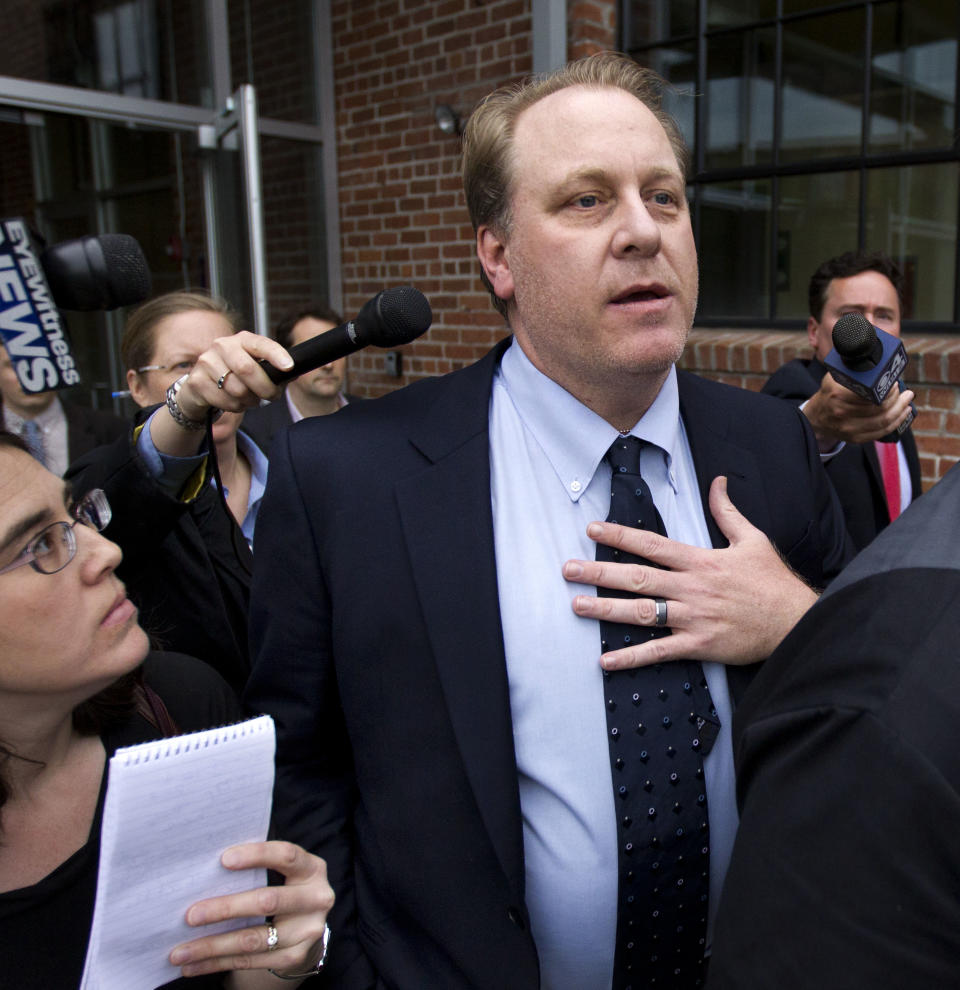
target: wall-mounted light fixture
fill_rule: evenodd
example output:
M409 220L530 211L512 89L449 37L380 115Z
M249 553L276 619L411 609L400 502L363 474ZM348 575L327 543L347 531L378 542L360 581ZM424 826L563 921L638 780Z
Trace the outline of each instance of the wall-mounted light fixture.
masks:
M441 104L436 106L434 112L435 120L440 130L446 135L454 135L460 133L460 120L455 110L450 106L446 104Z

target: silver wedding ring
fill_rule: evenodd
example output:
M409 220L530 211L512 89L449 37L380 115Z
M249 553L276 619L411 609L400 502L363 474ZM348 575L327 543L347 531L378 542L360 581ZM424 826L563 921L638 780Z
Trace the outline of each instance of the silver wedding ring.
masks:
M276 927L269 925L267 927L267 937L266 942L268 951L274 951L278 946L279 939Z
M229 369L221 375L217 381L217 387L219 390L223 390L224 383L227 377L231 372L232 369Z
M654 599L656 611L655 624L658 627L666 626L667 622L668 612L666 599L660 598L656 598Z

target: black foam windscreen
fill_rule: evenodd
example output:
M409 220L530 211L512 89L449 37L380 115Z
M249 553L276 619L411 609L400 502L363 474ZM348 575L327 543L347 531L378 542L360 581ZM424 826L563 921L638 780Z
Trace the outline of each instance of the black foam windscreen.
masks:
M142 302L151 295L151 279L148 265L142 250L135 238L125 234L105 234L97 236L87 236L53 245L42 252L41 261L54 300L61 309L84 311L107 310Z
M882 357L883 347L873 326L862 313L853 312L842 315L837 321L832 332L833 345L844 363L853 370L865 371L876 366Z

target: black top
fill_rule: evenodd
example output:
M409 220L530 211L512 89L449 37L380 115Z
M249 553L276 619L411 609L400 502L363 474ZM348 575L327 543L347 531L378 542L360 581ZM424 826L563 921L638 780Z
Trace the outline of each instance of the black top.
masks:
M0 987L4 990L75 990L80 986L94 906L99 862L100 833L107 775L104 771L98 803L87 844L36 885L0 894ZM180 654L150 654L145 664L146 681L160 695L181 732L190 732L235 722L242 716L232 692L216 673L194 659ZM162 733L136 713L126 722L103 735L107 761L118 748L162 737ZM206 977L176 980L166 986L186 990L210 990L222 987L222 973Z
M733 739L741 820L716 919L708 990L811 990L960 988L960 750L956 743L960 712L960 669L956 647L960 621L960 558L958 554L960 468L955 467L858 556L769 658L735 713Z
M181 652L210 663L239 694L248 676L247 616L252 555L243 535L212 485L204 482L197 497L188 503L166 493L142 462L129 430L127 435L86 455L71 465L66 475L78 492L100 487L105 491L114 514L103 535L117 543L124 553L117 572L140 611L140 621L155 648ZM138 412L137 422L145 420L153 409Z

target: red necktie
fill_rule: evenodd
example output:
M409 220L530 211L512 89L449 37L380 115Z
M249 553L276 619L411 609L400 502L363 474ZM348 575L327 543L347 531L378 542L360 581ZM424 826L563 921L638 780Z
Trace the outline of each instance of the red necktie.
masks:
M877 441L875 445L881 469L890 521L896 520L901 510L900 475L898 449L898 443L884 443Z

